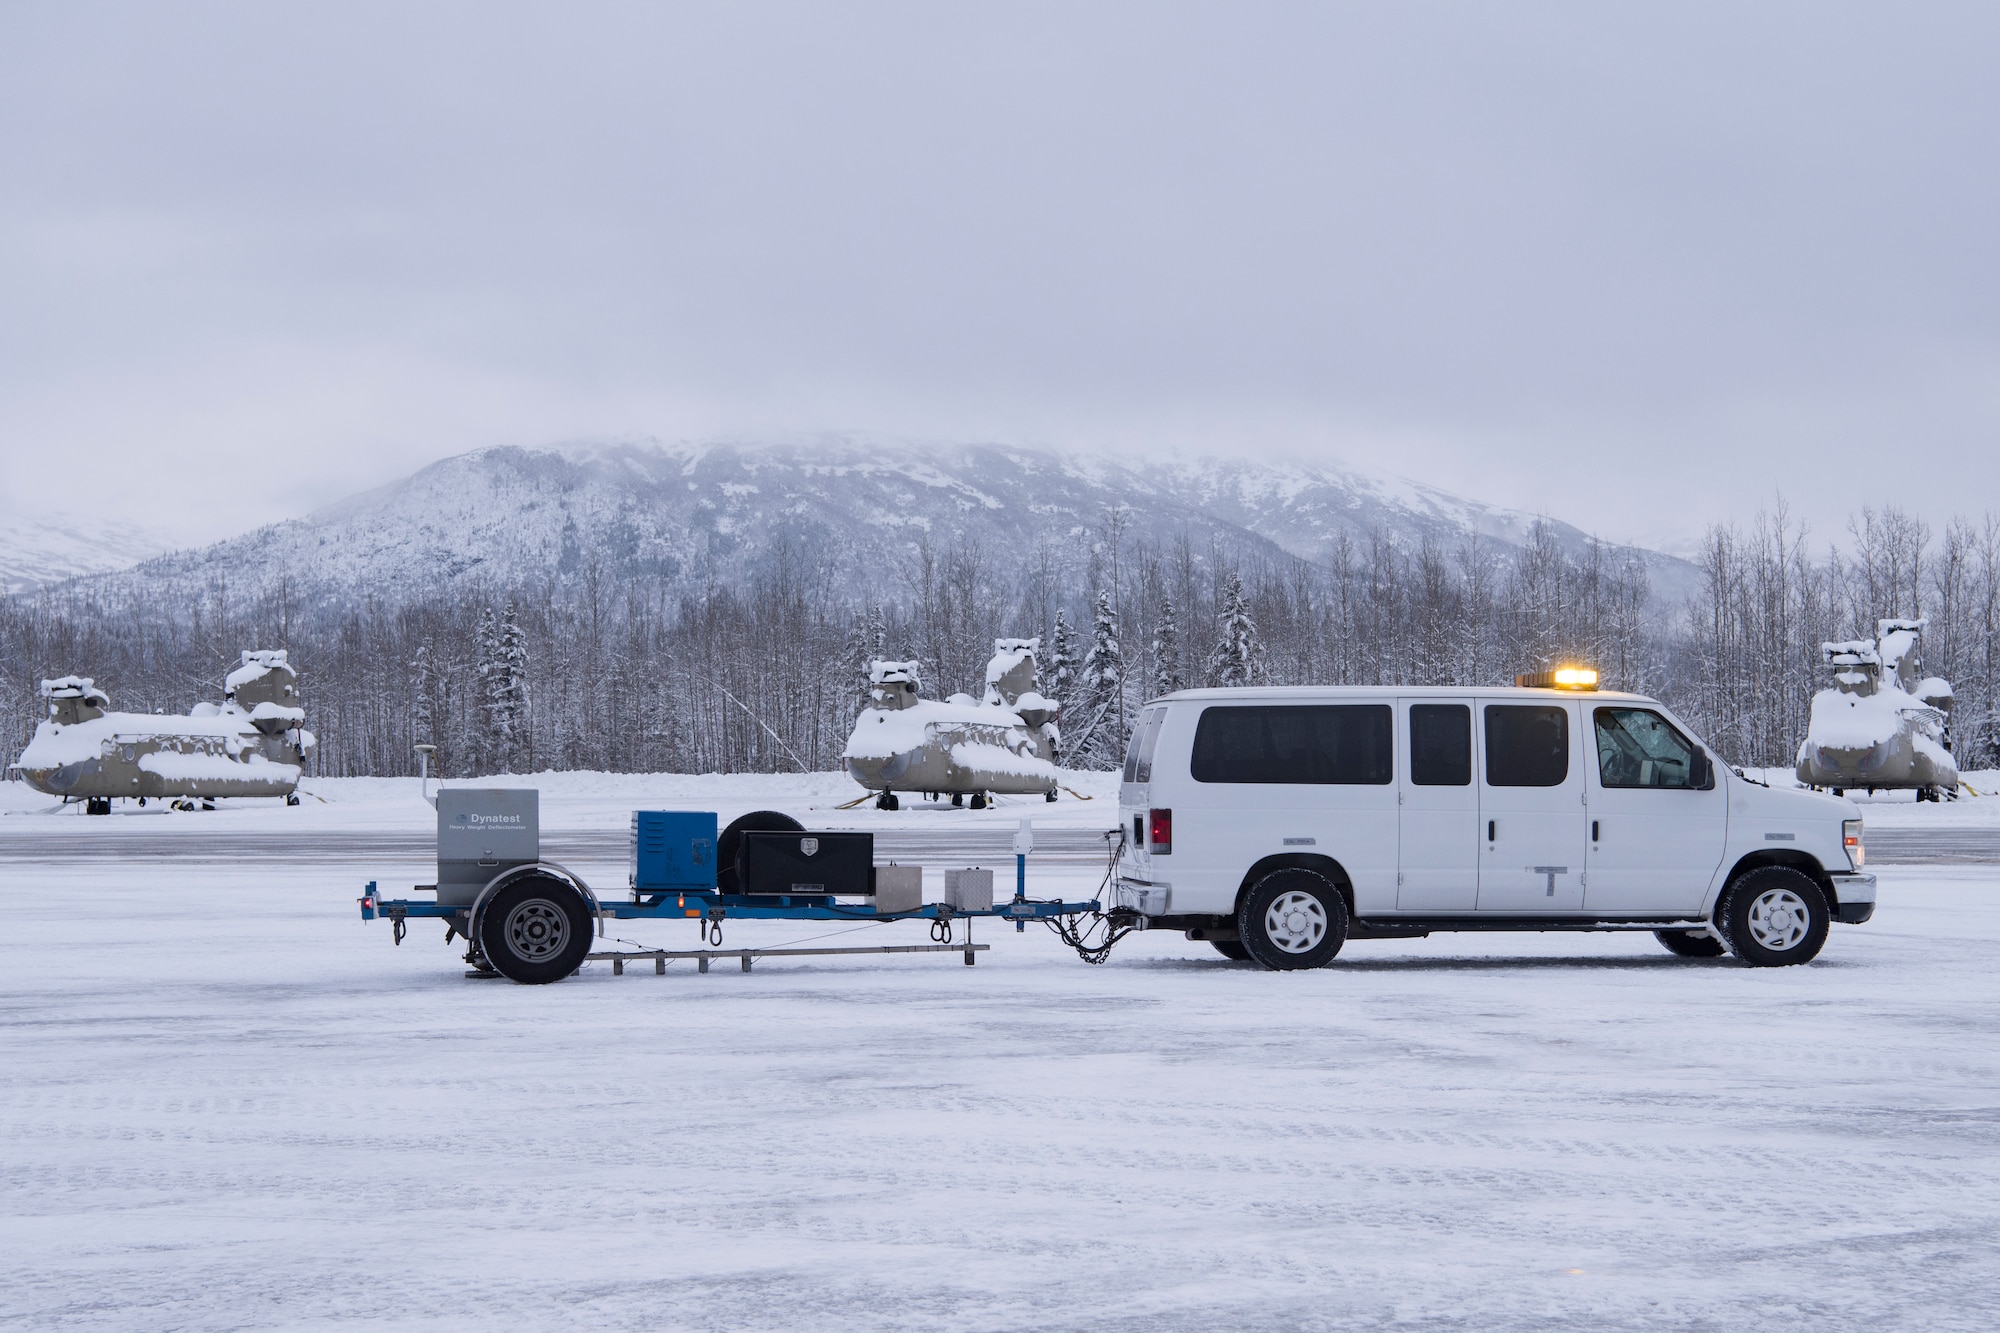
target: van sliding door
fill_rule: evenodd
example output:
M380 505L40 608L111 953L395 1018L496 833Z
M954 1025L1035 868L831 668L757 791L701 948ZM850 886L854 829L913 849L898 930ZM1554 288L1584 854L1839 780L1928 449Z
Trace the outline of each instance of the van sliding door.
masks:
M1584 804L1586 747L1579 731L1577 709L1563 700L1515 704L1485 704L1481 710L1482 752L1479 822L1480 860L1477 910L1523 914L1579 912L1583 905L1587 813Z

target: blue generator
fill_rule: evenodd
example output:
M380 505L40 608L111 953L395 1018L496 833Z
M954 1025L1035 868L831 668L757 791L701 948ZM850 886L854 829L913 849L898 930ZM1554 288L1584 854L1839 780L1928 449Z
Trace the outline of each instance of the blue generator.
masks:
M718 818L715 812L635 811L631 819L630 884L633 889L650 892L715 891L717 885L716 852Z

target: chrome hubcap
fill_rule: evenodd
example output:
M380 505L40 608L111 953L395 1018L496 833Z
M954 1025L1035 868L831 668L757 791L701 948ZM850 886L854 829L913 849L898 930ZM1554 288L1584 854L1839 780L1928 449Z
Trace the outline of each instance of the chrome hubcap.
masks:
M1284 953L1298 954L1310 951L1325 938L1329 925L1325 906L1317 897L1307 892L1294 890L1279 894L1267 908L1264 921L1265 932L1271 943Z
M517 906L509 915L506 922L506 935L511 951L525 961L542 961L561 952L569 938L570 924L567 915L555 904L545 899L531 899Z
M1749 928L1754 939L1761 945L1774 951L1787 951L1797 946L1806 937L1811 915L1806 904L1799 895L1788 889L1772 889L1758 895L1751 905L1749 913Z

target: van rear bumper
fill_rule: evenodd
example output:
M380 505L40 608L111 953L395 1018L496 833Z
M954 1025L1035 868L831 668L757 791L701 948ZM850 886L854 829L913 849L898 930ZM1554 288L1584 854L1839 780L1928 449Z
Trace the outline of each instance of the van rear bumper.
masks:
M1837 902L1835 917L1842 924L1860 924L1871 920L1876 904L1876 877L1873 873L1855 872L1831 875Z
M1161 881L1145 881L1120 875L1111 887L1109 907L1126 910L1148 917L1167 916L1170 912L1172 883Z

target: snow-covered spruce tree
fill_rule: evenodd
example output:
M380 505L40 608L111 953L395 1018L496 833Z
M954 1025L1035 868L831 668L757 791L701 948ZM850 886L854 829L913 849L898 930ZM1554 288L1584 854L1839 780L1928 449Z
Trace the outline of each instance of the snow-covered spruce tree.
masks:
M508 712L509 758L512 763L533 759L527 642L526 630L518 621L514 604L511 600L502 618L501 633L502 659L506 667L503 681Z
M1232 570L1224 588L1220 613L1220 636L1209 661L1209 673L1215 685L1225 687L1247 686L1261 678L1264 650L1246 600L1240 573Z
M1079 720L1084 730L1071 732L1072 762L1078 767L1102 771L1117 767L1123 758L1123 714L1124 666L1118 635L1118 622L1108 592L1098 593L1093 618L1091 645L1084 662L1079 685Z
M1048 657L1042 675L1044 695L1057 704L1060 712L1058 751L1058 763L1070 763L1073 750L1069 729L1073 721L1080 727L1078 692L1078 665L1074 632L1064 611L1059 608L1055 612Z
M872 656L867 615L857 607L853 614L850 628L842 646L842 666L835 692L844 696L851 693L855 698L866 698L869 685Z
M434 735L433 692L435 688L435 676L429 643L418 643L411 662L410 723L412 744L435 744Z
M476 670L476 687L472 703L477 722L467 728L471 732L468 758L475 769L484 772L496 766L497 749L493 729L495 710L495 691L501 674L499 628L492 606L483 605L475 634Z
M482 706L485 724L485 758L490 766L509 773L522 756L527 710L528 660L525 635L512 600L496 627L489 607L482 617L480 631Z
M1163 598L1151 647L1152 665L1151 697L1158 697L1184 688L1181 654L1181 633L1176 605L1170 595Z

